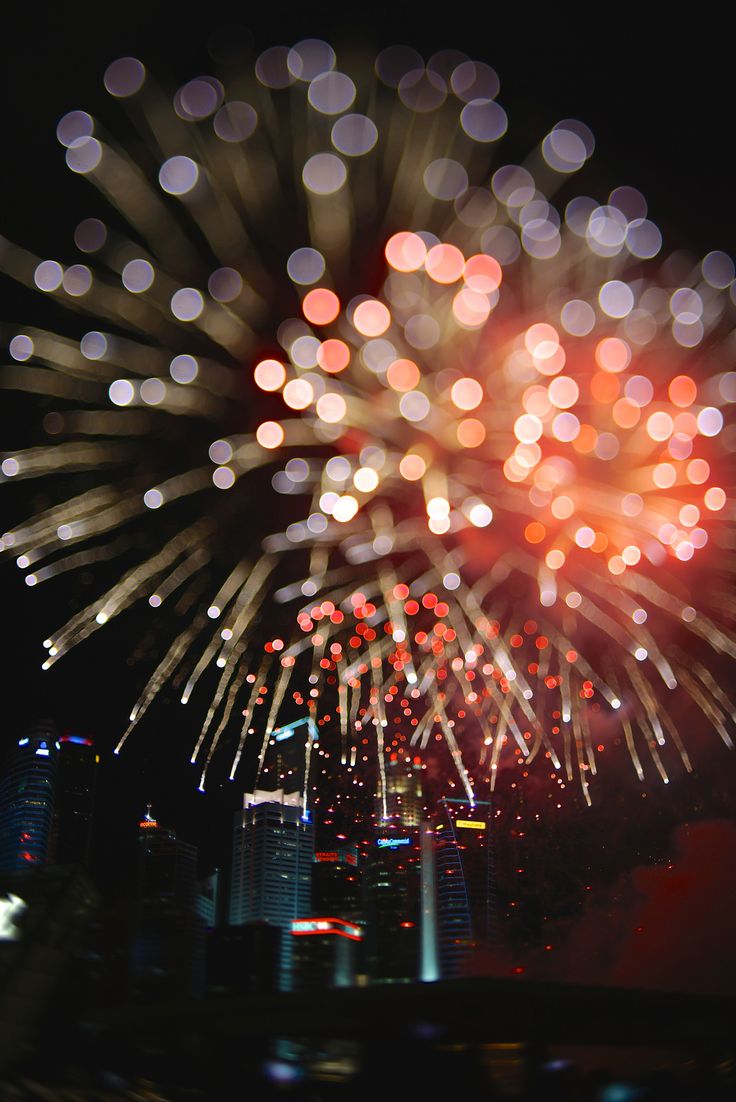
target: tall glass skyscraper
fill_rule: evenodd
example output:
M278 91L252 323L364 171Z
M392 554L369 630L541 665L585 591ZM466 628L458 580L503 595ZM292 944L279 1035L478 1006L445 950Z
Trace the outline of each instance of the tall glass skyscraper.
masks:
M229 922L234 926L261 920L277 926L281 929L280 986L285 991L291 989L292 971L292 949L291 922L311 913L311 884L314 843L313 823L305 817L301 795L279 789L274 791L259 790L245 794L243 808L235 815Z
M434 835L437 884L437 921L441 978L455 978L468 973L480 959L476 955L479 950L486 954L492 951L495 939L495 895L494 844L490 805L480 800L471 806L467 800L442 798L437 805L437 815Z
M373 982L405 982L416 979L420 971L421 865L420 831L399 828L399 833L379 829L368 852L364 876L366 931L365 957L367 974Z
M91 739L73 734L64 734L59 740L60 746L50 860L58 864L78 864L90 868L92 825L97 769L100 760Z
M417 756L410 760L406 756L402 757L396 753L392 753L386 765L385 799L386 807L386 817L383 816L383 802L379 796L376 802L376 816L378 822L390 822L406 828L417 828L421 825L424 815L424 804L422 788L422 759Z
M43 720L21 737L4 763L0 785L0 871L12 871L32 868L47 862L54 804L59 748L58 735L53 721Z

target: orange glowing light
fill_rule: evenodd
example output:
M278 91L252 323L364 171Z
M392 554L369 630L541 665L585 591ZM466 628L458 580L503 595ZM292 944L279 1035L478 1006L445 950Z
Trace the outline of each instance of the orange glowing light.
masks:
M463 254L456 246L441 243L432 247L427 254L425 262L425 269L432 280L441 284L450 284L456 282L462 277L465 261Z
M350 362L350 351L346 343L338 339L329 339L321 343L317 351L317 362L324 371L331 374L336 374L344 370Z
M697 395L697 387L694 381L689 376L681 375L674 378L670 383L668 389L669 397L673 404L681 408L686 408L692 405L696 399Z
M694 484L702 484L706 482L710 475L710 467L706 460L700 459L696 459L687 464L687 476L690 482Z
M502 280L502 269L496 259L486 254L476 254L467 260L464 267L464 278L467 285L471 290L486 295L491 294L498 289Z
M308 293L303 300L302 307L305 318L313 324L322 326L330 323L336 319L340 310L340 301L337 295L327 288L315 288Z
M598 434L593 426L586 424L581 424L578 436L573 440L572 445L575 450L581 454L589 454L595 449L598 438Z
M482 422L474 418L466 418L458 423L456 430L457 440L463 447L470 448L474 448L482 444L486 436L486 431Z
M488 298L484 295L466 287L459 291L453 301L453 313L458 323L467 328L476 328L482 326L489 316L491 307Z
M399 467L402 477L409 481L416 481L422 478L426 470L426 464L422 457L414 453L409 453L402 458Z
M641 415L641 411L640 407L632 403L626 398L622 398L614 403L612 411L612 416L615 423L622 428L632 428L639 422Z
M631 359L631 354L628 344L619 338L609 337L598 342L595 353L596 361L603 371L614 373L618 373L626 369Z
M552 326L545 323L536 323L529 327L525 335L525 343L528 350L535 359L545 360L554 356L559 346L559 337L557 332Z
M392 236L387 243L385 249L386 258L390 266L398 271L405 272L415 271L423 266L427 253L427 248L422 239L416 234L404 230Z
M546 537L546 530L543 524L535 521L528 524L525 529L525 537L528 542L534 544L540 543Z
M418 366L410 359L401 358L394 361L389 365L386 377L391 388L398 392L403 393L415 390L420 380L420 372Z
M616 376L609 373L601 372L595 372L592 377L590 384L591 394L595 401L602 404L609 404L615 401L620 392L620 381Z

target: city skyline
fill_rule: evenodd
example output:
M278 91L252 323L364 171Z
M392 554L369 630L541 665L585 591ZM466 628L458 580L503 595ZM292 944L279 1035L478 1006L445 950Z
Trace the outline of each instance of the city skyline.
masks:
M585 966L604 975L626 957L629 932L619 945L617 957L607 962L603 943L591 943L587 928L595 914L620 922L617 912L646 910L646 895L638 904L635 884L649 882L657 893L657 878L673 872L673 883L690 866L702 838L721 838L724 849L719 861L728 863L733 841L728 818L731 796L728 778L711 776L691 782L697 789L674 811L672 804L649 792L637 820L627 815L621 821L622 800L606 815L601 838L589 833L585 845L580 844L591 812L577 801L553 823L525 799L524 785L472 809L461 799L424 792L420 822L432 826L436 885L464 859L461 852L476 837L492 846L487 903L469 901L470 884L477 882L478 872L463 872L468 884L463 915L476 915L466 933L468 918L460 918L460 938L473 943L458 974L525 975L563 978L570 970L580 936L589 954ZM207 914L218 913L217 925L226 924L231 889L232 817L236 808L220 807L218 828L214 798L197 797L208 806L198 823L180 819L130 803L124 817L118 804L111 819L106 794L115 792L118 761L112 756L96 765L98 795L92 829L94 847L91 872L107 899L127 899L136 881L138 823L148 818L167 836L181 830L183 845L199 855L195 870L200 882L218 869L219 904L207 904ZM405 923L409 956L418 977L423 972L420 932L421 890L418 870L405 903L393 867L401 867L413 852L419 871L420 824L403 825L400 809L385 821L375 814L374 796L366 794L362 804L342 809L334 791L313 813L311 829L315 830L313 870L347 869L345 853L354 852L365 880L364 893L378 872L377 857L390 856L391 914L408 907ZM702 970L711 948L704 944L688 966L675 965L679 917L668 913L663 928L672 932L649 965L661 983L670 959L673 985L697 990L729 986L729 970ZM705 866L701 874L707 890L696 909L704 923L712 913L708 895L714 882ZM447 830L449 807L454 818L468 825L454 828L454 839L449 852L441 833ZM442 959L443 930L448 924L440 907L436 940L438 959ZM706 814L705 794L722 808L720 819ZM304 901L293 910L292 919L310 919L309 909ZM164 805L165 792L148 794L154 808ZM329 900L329 881L322 877L319 898ZM300 797L297 787L290 798L298 819ZM647 984L648 967L640 962L639 982ZM348 906L345 915L333 916L352 922L356 913ZM449 896L445 915L458 912ZM410 779L415 766L408 762L405 775ZM445 957L444 974L454 973ZM678 824L685 811L689 826ZM483 919L482 906L493 908ZM257 797L267 801L269 789ZM234 796L242 806L244 794ZM492 937L482 932L484 922ZM364 949L370 953L370 935Z

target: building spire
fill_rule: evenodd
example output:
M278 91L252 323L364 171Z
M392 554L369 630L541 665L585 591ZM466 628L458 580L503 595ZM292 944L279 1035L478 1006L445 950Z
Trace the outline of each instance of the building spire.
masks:
M139 822L139 827L143 830L147 830L158 829L159 825L152 812L152 804L150 801L147 805L146 813Z

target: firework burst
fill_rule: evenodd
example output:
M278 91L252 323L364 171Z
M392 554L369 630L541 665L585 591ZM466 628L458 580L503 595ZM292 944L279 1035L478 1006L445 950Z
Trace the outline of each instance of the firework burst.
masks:
M140 149L133 157L81 110L63 116L57 131L69 167L103 192L129 233L90 218L73 236L83 261L65 265L3 242L1 263L14 277L96 320L79 342L36 328L13 333L4 385L59 399L45 423L50 443L3 457L4 479L54 477L65 484L60 500L4 533L3 544L35 587L83 566L99 569L100 595L47 637L45 669L140 600L163 613L161 656L132 711L121 746L165 686L174 684L187 704L201 681L210 694L191 761L201 763L201 785L221 743L234 777L250 736L261 773L270 748L299 730L298 713L307 729L304 791L317 739L334 729L333 754L352 772L374 757L379 792L385 792L385 759L420 754L435 740L445 743L469 799L507 765L526 776L534 761L559 784L578 778L586 801L600 752L622 733L640 780L648 757L666 783L668 746L691 768L672 713L689 698L729 746L733 707L711 670L675 645L691 634L718 654L736 656L728 557L730 506L722 484L733 435L723 418L736 393L724 346L733 322L733 263L716 251L697 263L659 256L663 240L639 191L623 185L599 200L575 194L570 181L593 154L593 134L578 120L559 121L520 166L503 163L506 118L494 70L450 51L424 62L411 49L393 48L342 73L330 45L312 40L262 53L253 70L228 81L198 76L167 99L135 58L122 58L107 68L105 86L138 127Z

